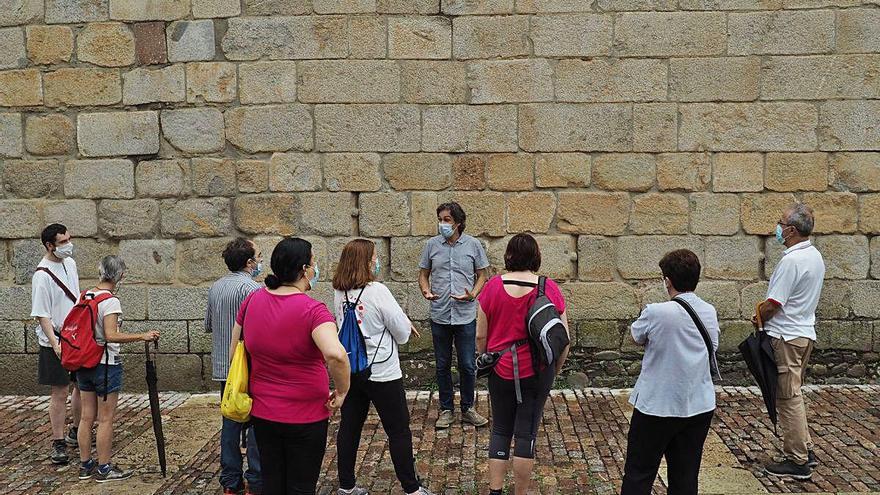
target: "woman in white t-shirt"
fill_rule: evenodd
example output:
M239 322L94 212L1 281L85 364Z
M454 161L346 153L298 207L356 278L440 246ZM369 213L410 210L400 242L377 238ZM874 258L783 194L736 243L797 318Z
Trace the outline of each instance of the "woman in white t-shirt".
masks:
M114 417L123 379L123 370L120 358L120 344L141 341L152 342L159 338L159 331L154 331L138 334L125 334L120 332L122 310L120 302L115 293L124 275L126 265L119 256L107 256L101 260L99 267L100 282L93 288L86 291L85 297L99 297L109 293L110 297L98 303L94 331L95 339L99 345L105 346L105 351L100 363L95 368L78 370L77 379L82 399L82 412L78 435L81 465L79 479L83 480L93 478L99 483L128 479L131 475L131 471L123 471L110 463ZM97 462L91 458L91 443L92 427L96 419L98 423L97 434Z
M414 329L410 321L387 287L376 280L380 272L380 264L374 243L364 239L357 239L348 243L344 248L333 278L333 286L335 290L334 309L338 326L342 328L346 302L353 304L358 326L365 340L367 360L371 365L369 378L365 380L353 379L347 396L341 408L341 421L337 436L337 459L340 488L338 495L366 495L368 491L356 485L355 464L361 433L371 402L375 407L389 440L389 448L397 477L406 494L431 494L428 490L422 487L416 473L409 414L399 359L399 345L406 343Z

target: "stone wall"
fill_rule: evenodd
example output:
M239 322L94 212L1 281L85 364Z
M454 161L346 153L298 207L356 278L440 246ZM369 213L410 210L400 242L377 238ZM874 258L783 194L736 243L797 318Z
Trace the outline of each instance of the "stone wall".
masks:
M130 268L123 294L127 331L160 328L164 387L193 390L209 385L210 341L202 325L207 285L225 270L218 251L232 235L254 236L267 254L280 235L302 235L314 241L323 267L330 268L346 240L359 235L378 240L385 280L414 320L424 323L429 313L415 283L420 246L436 231L435 204L456 199L470 212L467 231L483 240L496 268L509 235L528 231L538 235L544 254L543 272L564 282L577 352L570 371L586 371L589 383L631 383L638 356L625 330L645 303L662 299L657 261L666 250L686 246L700 254L705 270L699 293L718 307L727 359L750 327L747 321L782 250L767 235L784 207L799 198L817 212L816 243L827 259L828 277L819 312L821 379L876 380L880 339L880 181L880 9L875 1L825 0L0 0L0 157L2 161L0 288L0 393L35 391L35 342L29 321L29 280L42 249L36 239L43 224L59 220L72 228L82 277L94 280L97 260L108 252L122 254ZM428 336L407 348L413 381L432 375ZM129 345L130 385L138 385L139 345ZM315 293L327 300L330 289L325 281Z

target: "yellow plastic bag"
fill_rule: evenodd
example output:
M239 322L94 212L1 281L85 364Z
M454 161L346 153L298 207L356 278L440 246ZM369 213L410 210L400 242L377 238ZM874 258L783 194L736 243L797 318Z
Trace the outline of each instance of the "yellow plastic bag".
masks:
M238 422L247 422L250 418L250 413L252 405L252 400L248 393L249 372L244 342L240 340L236 346L230 366L221 404L221 414L228 419Z

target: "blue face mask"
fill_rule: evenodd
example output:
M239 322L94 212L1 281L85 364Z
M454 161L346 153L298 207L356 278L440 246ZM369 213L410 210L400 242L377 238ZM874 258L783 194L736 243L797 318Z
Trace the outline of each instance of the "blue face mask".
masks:
M263 271L263 264L262 262L258 262L251 274L252 278L257 278Z
M448 239L453 236L455 230L452 224L444 223L440 222L438 228L439 233L446 239Z
M314 276L309 280L310 288L314 288L317 284L319 280L320 274L319 266L316 262L314 265Z
M377 258L373 268L373 273L374 277L378 277L380 275L381 267L381 263L380 259Z
M784 245L786 241L783 235L783 229L781 225L777 223L775 233L776 241L780 244Z

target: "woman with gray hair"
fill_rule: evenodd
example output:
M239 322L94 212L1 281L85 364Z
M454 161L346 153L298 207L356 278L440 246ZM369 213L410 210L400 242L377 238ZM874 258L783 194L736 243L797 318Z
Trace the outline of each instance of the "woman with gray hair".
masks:
M93 478L99 483L122 480L131 477L131 471L123 471L111 463L113 424L119 393L122 387L123 369L120 357L120 344L142 341L148 342L158 340L159 332L153 331L137 334L126 334L121 332L122 314L121 304L115 294L123 278L126 267L124 261L117 256L106 256L101 261L99 267L100 282L93 288L83 292L82 299L98 300L96 317L94 323L94 335L98 345L105 347L105 353L96 368L82 369L77 372L77 380L82 398L82 414L78 432L78 440L81 464L79 474L79 480ZM96 419L98 423L97 434L97 461L91 458L92 427Z

